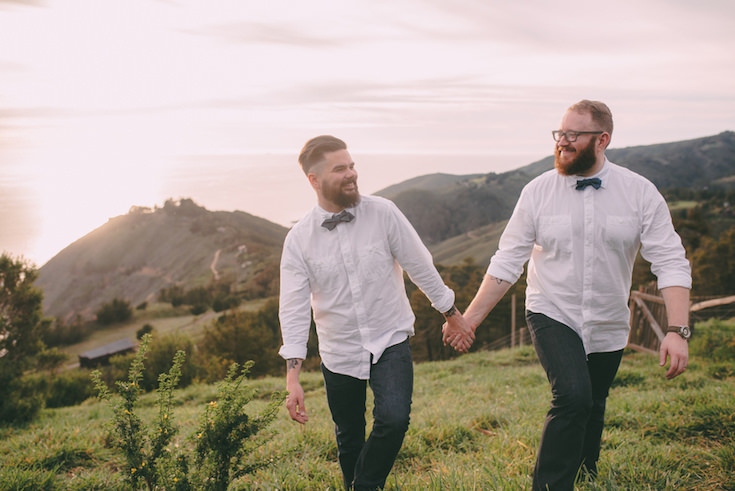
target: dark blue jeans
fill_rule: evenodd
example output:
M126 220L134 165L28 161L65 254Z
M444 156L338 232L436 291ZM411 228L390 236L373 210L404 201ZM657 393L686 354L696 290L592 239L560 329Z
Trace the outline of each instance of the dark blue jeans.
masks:
M322 364L321 368L324 377L328 404L334 421L339 461L346 489L382 489L391 470L409 425L413 386L413 366L409 339L386 349L376 364L371 364L369 384L374 396L373 427L369 437L365 440L366 381L352 377L331 372Z
M576 477L581 468L593 476L597 474L596 466L599 456L606 401L610 388L622 358L623 350L606 353L593 353L586 355L582 341L576 332L569 327L542 314L526 312L527 321L537 355L546 373L551 386L552 396L551 405L546 417L533 476L533 490L573 490Z

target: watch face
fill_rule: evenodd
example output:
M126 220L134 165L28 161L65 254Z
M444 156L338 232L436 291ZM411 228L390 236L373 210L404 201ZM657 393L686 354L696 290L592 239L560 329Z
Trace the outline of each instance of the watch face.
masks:
M685 326L681 326L679 332L680 335L685 339L689 339L691 336L691 331L689 327Z

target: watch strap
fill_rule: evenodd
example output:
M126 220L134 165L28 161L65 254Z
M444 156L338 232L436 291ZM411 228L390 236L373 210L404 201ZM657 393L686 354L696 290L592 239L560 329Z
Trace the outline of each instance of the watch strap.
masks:
M673 332L679 334L683 339L687 340L691 338L692 332L690 326L681 326L669 325L666 332L669 333Z

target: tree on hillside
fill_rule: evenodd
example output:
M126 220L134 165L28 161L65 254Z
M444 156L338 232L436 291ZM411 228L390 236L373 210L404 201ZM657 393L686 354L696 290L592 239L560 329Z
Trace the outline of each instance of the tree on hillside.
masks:
M255 362L251 371L254 376L281 374L283 369L283 361L277 353L280 345L280 330L278 322L278 302L273 300L266 303L259 312L237 311L221 316L207 329L199 345L199 354L203 360L202 364L207 372L206 380L218 380L233 362L243 365L249 361Z
M35 267L21 259L15 259L4 253L0 257L0 422L32 418L40 407L40 402L35 400L33 394L21 394L20 375L31 366L34 356L43 351L45 347L42 340L44 332L49 326L49 322L42 320L42 304L43 292L33 284L38 275Z
M697 295L728 295L735 294L735 227L722 234L718 240L706 237L702 241L701 246L692 254L693 274L693 289Z
M107 325L119 322L124 322L131 319L133 314L133 310L129 302L116 298L114 298L111 302L103 304L97 312L96 311L97 320L100 324Z
M443 346L441 329L445 319L430 304L426 298L411 282L407 282L407 290L416 319L415 324L415 335L411 342L415 361L433 361L454 358L459 354L451 348ZM525 273L498 303L491 313L476 329L476 339L470 351L480 350L511 332L511 315L512 295L516 294L516 319L519 327L524 327ZM455 305L463 312L474 297L485 275L485 267L476 265L469 257L461 264L447 267L439 265L437 268L446 284L455 292Z

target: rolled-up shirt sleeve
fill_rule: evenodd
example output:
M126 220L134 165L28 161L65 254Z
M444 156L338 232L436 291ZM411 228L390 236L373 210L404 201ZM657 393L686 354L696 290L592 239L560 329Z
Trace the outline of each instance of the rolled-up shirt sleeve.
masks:
M685 251L680 237L676 232L673 225L668 207L664 199L654 186L650 185L646 198L641 233L641 254L644 259L651 263L651 271L657 278L657 287L661 289L672 286L679 286L691 289L692 284L691 271L691 266L685 255Z
M279 351L279 355L286 359L306 359L307 345L311 320L311 313L309 279L306 265L292 236L288 235L285 241L281 260L280 273L279 318L283 340L283 344Z

